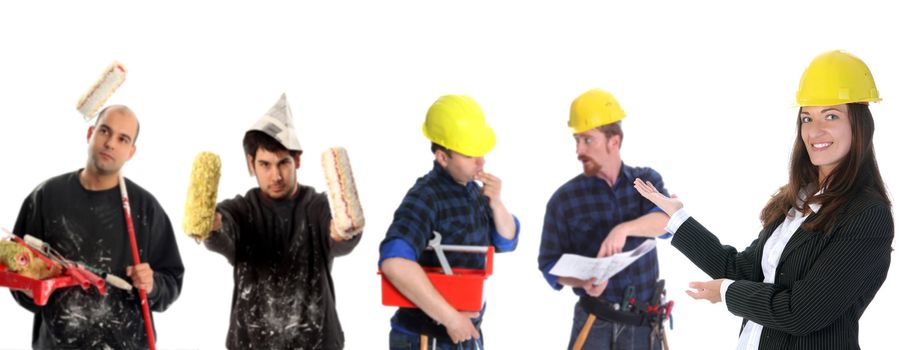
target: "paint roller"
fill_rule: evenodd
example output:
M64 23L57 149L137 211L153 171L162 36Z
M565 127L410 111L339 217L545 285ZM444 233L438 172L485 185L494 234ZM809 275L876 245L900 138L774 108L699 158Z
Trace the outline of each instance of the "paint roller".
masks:
M212 230L212 224L215 213L218 186L220 178L221 161L218 155L210 152L200 152L194 159L188 188L182 227L185 233L198 242L207 239Z

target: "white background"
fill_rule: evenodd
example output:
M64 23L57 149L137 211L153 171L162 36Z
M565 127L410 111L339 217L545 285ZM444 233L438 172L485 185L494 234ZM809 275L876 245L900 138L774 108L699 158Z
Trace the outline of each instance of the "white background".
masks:
M843 48L861 57L871 68L884 101L872 107L876 122L875 143L884 179L894 200L896 236L890 276L862 318L859 337L863 348L884 348L903 338L901 325L908 310L904 277L910 275L908 245L910 191L906 175L908 116L912 55L907 41L912 29L902 9L880 2L793 4L727 2L513 2L473 1L459 2L335 2L318 5L259 2L255 5L174 3L75 2L0 4L0 226L12 228L23 198L44 179L82 167L86 159L85 124L73 106L111 60L121 60L129 70L127 81L109 102L128 104L143 123L136 156L125 168L126 175L156 195L171 217L186 268L182 295L170 309L156 316L160 348L223 348L232 291L231 269L224 259L182 235L180 226L192 157L202 149L220 153L223 164L219 198L229 198L257 184L246 172L241 144L243 132L272 105L282 92L287 92L304 151L298 180L324 190L318 152L338 144L349 150L367 219L363 242L351 255L336 260L334 274L340 314L349 349L385 349L392 308L381 306L377 265L379 244L403 195L416 179L431 168L432 157L420 129L426 109L440 94L466 93L478 99L497 135L499 143L489 155L487 169L504 180L504 202L523 222L518 250L496 256L495 273L486 286L489 308L483 328L489 349L562 349L568 344L574 297L569 290L554 292L543 281L536 263L545 204L555 189L580 171L567 123L570 101L588 88L601 87L614 93L627 113L622 158L630 165L654 167L664 176L669 191L682 197L690 212L728 243L742 249L757 236L759 211L773 192L786 181L789 152L795 132L794 94L801 72L817 53ZM693 301L683 293L688 281L709 279L664 240L659 242L660 265L676 307L671 342L676 349L733 348L741 321L719 305ZM0 296L0 348L29 348L32 316L7 296Z

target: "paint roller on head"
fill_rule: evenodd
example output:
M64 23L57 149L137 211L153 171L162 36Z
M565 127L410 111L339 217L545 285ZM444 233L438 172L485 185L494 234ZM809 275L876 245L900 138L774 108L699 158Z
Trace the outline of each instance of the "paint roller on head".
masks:
M115 61L107 67L100 77L78 101L76 107L86 121L92 120L107 100L121 85L125 81L126 70L122 64ZM123 209L133 258L134 266L141 264L135 233L127 189L122 171L119 177L119 184ZM150 349L155 350L155 342L147 296L145 290L138 288L147 337Z
M115 61L107 67L98 80L78 101L76 107L86 121L89 121L94 118L105 102L125 80L126 75L126 71L124 67L121 63Z

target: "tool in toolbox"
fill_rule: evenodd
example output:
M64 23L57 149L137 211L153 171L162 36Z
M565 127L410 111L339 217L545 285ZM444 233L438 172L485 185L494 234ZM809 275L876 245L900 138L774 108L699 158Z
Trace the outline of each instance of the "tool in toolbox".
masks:
M445 256L443 248L441 245L442 235L434 230L433 234L433 238L429 242L429 247L427 248L434 250L442 269L446 275L453 275L453 272Z
M483 283L493 272L493 258L494 250L493 246L470 246L441 244L442 236L439 232L433 232L433 236L426 250L433 250L440 261L441 267L422 267L433 286L451 306L460 311L480 311L483 304ZM485 270L461 268L451 268L444 252L474 253L486 254ZM417 307L410 300L400 293L382 273L378 273L381 277L381 289L382 305L393 306L413 308Z
M31 254L44 262L47 269L60 268L61 274L57 276L39 280L24 276L8 270L6 266L0 265L0 286L5 286L13 289L31 292L33 301L40 306L46 305L47 301L54 290L77 285L86 290L93 286L102 295L106 295L105 281L96 274L73 262L64 258L47 245L48 252L43 251L43 242L30 236L25 236L34 243L41 242L38 248L32 246L24 240L4 229L14 242L29 250Z
M442 236L439 232L433 230L433 237L430 241L426 250L431 250L435 251L437 257L445 274L448 275L453 275L452 270L445 256L444 251L467 253L476 253L483 254L488 251L488 247L484 246L475 246L449 245L441 244Z

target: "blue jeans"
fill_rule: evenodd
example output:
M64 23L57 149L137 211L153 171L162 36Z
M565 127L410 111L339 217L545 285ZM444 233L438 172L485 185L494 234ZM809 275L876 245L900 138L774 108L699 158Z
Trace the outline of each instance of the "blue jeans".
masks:
M420 336L408 334L393 328L390 332L389 341L390 350L420 350ZM450 339L436 339L436 350L483 350L483 334L480 339L468 341L457 344L452 343ZM428 350L434 349L434 337L428 336ZM480 336L482 331L478 329Z
M634 350L649 349L649 340L652 330L650 326L636 326L610 321L606 321L596 318L587 337L582 349L587 350ZM574 318L570 341L567 349L572 349L575 342L588 317L588 313L577 303L574 310ZM661 339L654 339L652 350L661 350Z

